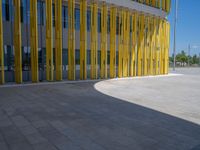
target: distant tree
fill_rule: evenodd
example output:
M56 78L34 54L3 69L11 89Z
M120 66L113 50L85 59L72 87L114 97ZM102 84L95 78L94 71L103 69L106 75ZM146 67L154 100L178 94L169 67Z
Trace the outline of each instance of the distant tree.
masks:
M182 64L181 65L181 66L185 66L183 65L186 64L188 60L188 58L185 52L183 51L182 50L180 54L179 52L176 56L176 61Z
M199 59L197 55L195 54L192 58L192 64L198 64L199 63Z
M189 65L190 64L192 63L192 56L188 56Z
M170 56L169 59L170 63L171 62L175 61L173 60L173 56Z

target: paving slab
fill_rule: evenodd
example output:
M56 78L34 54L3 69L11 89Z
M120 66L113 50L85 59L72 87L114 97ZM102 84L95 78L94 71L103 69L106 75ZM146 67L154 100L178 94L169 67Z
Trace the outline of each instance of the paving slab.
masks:
M46 148L54 150L86 150L90 149L95 150L157 150L198 150L200 143L200 95L199 91L200 87L200 69L196 68L180 69L168 76L118 79L112 80L81 82L48 83L36 85L31 84L19 86L4 86L0 88L0 150L42 150Z
M151 109L181 118L186 120L191 121L200 125L200 108L199 110L200 102L200 68L192 68L186 69L182 68L178 68L177 70L168 76L155 76L147 77L133 78L115 79L102 81L95 84L95 88L100 92L109 96L115 97L125 101L140 105Z

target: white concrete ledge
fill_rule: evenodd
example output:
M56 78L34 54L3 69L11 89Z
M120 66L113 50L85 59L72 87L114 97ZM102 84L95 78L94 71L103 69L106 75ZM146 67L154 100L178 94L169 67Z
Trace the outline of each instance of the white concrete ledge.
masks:
M104 2L105 2L109 4L113 4L120 7L124 7L129 9L134 10L145 13L161 17L161 18L165 18L167 15L168 14L160 9L156 8L143 4L141 4L141 3L129 0L98 0Z
M109 5L114 5L118 7L119 8L121 7L129 9L133 11L137 11L145 14L149 14L155 16L162 17L160 18L165 18L167 17L167 13L164 11L160 9L149 6L141 3L130 0L87 0L89 4L90 3L94 1L98 2L99 5L104 2L105 2ZM75 0L78 2L79 2L79 0Z

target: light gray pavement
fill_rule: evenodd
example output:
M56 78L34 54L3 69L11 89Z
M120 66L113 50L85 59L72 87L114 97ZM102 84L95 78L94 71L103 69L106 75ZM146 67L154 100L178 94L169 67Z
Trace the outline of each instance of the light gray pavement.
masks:
M199 103L200 79L199 74L188 74L184 69L179 72L186 72L184 76L179 76L152 78L119 80L115 81L110 80L98 82L67 83L14 87L8 87L0 88L0 150L200 150L200 136L199 113ZM109 95L102 93L102 89L110 90ZM94 88L101 84L101 92ZM127 100L126 95L131 96L132 94L132 99ZM122 98L115 95L124 95ZM115 93L113 98L110 94ZM102 88L102 82L105 83ZM145 106L147 102L148 106Z
M130 102L136 104L159 111L165 113L191 121L200 125L200 68L189 68L191 69L178 68L175 72L171 71L171 72L176 74L171 74L168 76L144 77L140 78L118 79L108 80L97 83L95 86L96 89L104 94Z

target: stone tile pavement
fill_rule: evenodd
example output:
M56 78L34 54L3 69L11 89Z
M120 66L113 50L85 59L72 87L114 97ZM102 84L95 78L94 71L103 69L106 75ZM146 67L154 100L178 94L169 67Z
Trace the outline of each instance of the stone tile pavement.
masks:
M15 87L0 88L0 150L200 150L200 126L197 124L145 107L119 99L102 94L94 89L95 82L87 82L85 83L40 85Z

